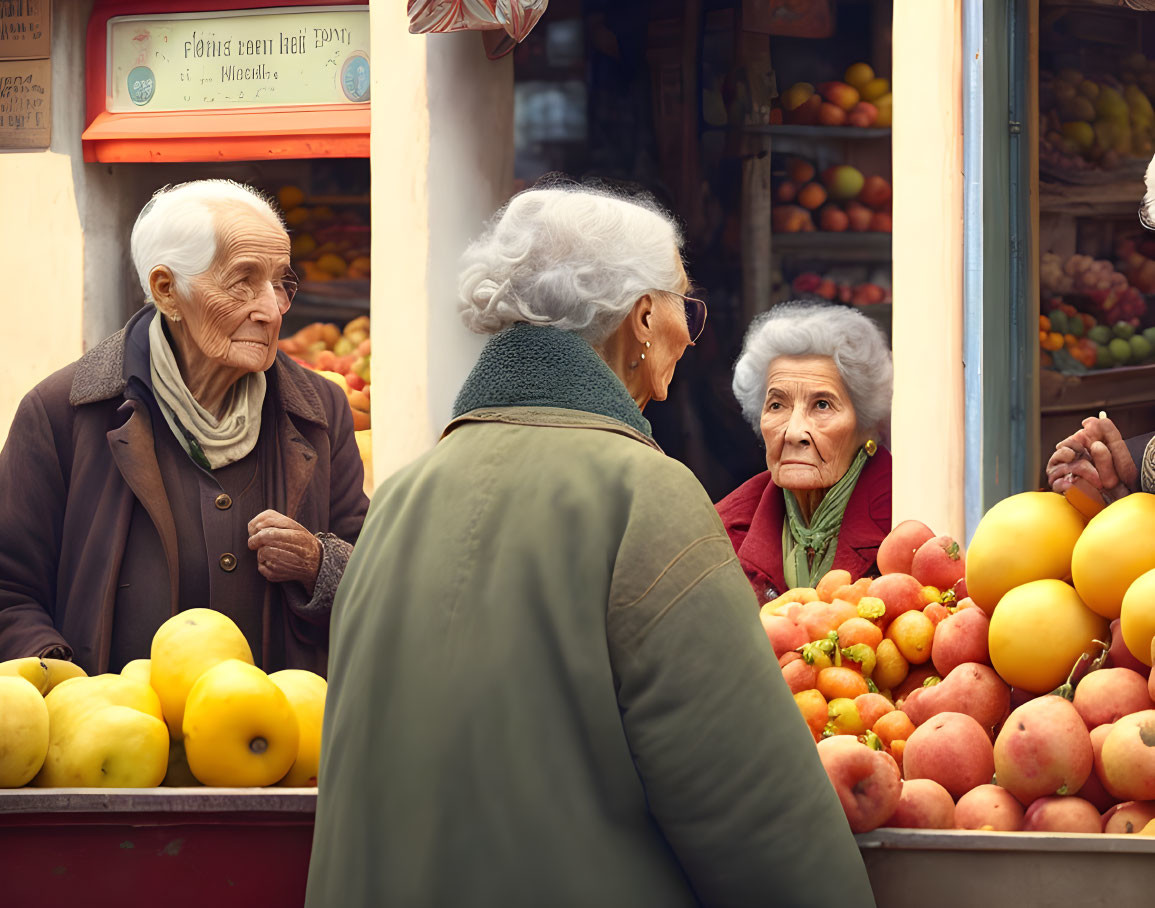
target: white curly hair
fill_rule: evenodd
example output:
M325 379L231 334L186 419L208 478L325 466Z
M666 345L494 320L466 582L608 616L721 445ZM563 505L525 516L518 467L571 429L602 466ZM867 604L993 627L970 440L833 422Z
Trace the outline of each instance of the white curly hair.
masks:
M682 275L681 250L684 238L675 220L651 200L582 186L564 185L530 189L517 194L495 215L482 235L465 250L459 282L460 311L467 328L479 334L496 333L518 322L547 325L579 334L594 346L605 340L620 324L639 297L652 290L675 290Z
M874 435L879 442L888 439L893 385L893 364L888 342L876 323L856 310L842 306L789 301L776 306L753 321L745 335L742 352L735 365L732 388L746 418L759 435L770 365L777 357L815 355L832 357L850 396L860 433Z

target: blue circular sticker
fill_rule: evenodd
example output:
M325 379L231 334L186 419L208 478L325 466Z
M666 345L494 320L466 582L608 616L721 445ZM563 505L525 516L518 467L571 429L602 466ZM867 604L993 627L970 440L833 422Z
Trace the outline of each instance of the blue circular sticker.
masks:
M130 71L127 82L129 96L133 103L139 106L143 106L149 103L155 94L155 78L152 70L146 66L137 66Z
M358 54L350 57L343 64L341 72L341 86L344 94L351 102L364 102L370 99L370 73L369 62L365 56Z

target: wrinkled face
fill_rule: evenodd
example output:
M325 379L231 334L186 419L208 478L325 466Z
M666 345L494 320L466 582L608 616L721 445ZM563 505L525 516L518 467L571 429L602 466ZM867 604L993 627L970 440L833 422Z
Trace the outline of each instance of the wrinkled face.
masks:
M217 214L218 244L215 258L208 271L191 279L191 298L180 306L180 314L191 337L205 358L225 368L254 372L267 370L275 360L282 317L288 307L285 295L276 288L289 269L289 239L287 233L272 220L246 205L223 207Z
M685 307L681 298L672 294L659 292L653 294L654 308L651 317L652 338L651 347L645 351L651 385L651 399L661 401L666 399L670 383L677 363L691 343L685 315ZM676 286L667 289L680 293L688 292L689 282L679 258L678 269L679 277Z
M856 415L847 390L833 359L826 356L809 355L805 356L779 356L769 366L767 391L761 419L761 430L765 442L767 464L773 482L781 488L800 491L830 488L846 473L860 444Z

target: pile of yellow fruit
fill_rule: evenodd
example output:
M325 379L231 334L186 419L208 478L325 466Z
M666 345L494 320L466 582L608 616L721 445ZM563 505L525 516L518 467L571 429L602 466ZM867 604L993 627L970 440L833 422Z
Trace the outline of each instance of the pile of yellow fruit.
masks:
M288 669L268 674L254 666L250 647L238 627L226 616L211 609L197 608L181 612L164 623L153 637L150 659L130 661L121 671L88 677L80 667L66 661L31 657L0 662L0 789L31 785L43 787L142 787L196 785L231 787L316 786L327 682L312 672Z
M316 283L338 279L353 280L367 280L370 276L370 227L353 207L336 212L330 205L308 205L305 192L299 186L287 185L278 189L277 198L283 212L285 222L291 233L291 255L294 267L302 281Z

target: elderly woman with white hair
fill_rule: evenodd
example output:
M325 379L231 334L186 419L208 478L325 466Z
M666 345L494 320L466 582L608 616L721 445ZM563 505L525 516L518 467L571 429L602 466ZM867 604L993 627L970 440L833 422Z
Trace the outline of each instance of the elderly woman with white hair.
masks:
M679 230L669 217L647 201L571 187L529 190L513 198L464 256L462 312L468 328L492 336L457 398L454 416L435 449L380 485L337 597L318 809L307 896L308 906L410 904L426 906L872 904L869 885L850 830L756 616L753 597L709 497L687 469L661 452L641 411L649 400L664 400L676 363L701 330L705 312L688 294Z
M248 187L219 179L181 184L156 193L138 216L131 235L132 259L148 304L119 331L32 389L20 405L0 457L0 658L54 656L73 660L89 673L117 671L129 661L149 657L152 635L166 619L191 607L208 607L228 615L246 635L256 664L267 669L302 668L324 673L333 595L368 508L350 410L340 388L277 353L277 336L295 289L286 230L267 200Z
M744 570L761 603L773 599L790 588L813 586L828 570L848 570L852 579L877 574L876 552L891 527L891 457L883 445L888 436L893 380L892 360L886 338L875 323L854 309L822 304L789 303L777 306L751 324L734 371L733 389L744 414L765 445L767 470L744 483L716 505Z

